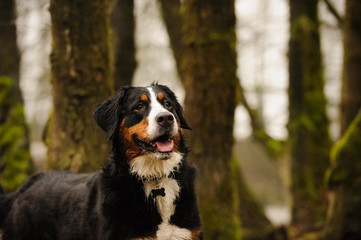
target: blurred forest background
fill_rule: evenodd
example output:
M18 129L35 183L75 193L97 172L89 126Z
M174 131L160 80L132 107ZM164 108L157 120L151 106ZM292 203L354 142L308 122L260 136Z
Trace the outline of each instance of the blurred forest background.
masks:
M146 86L156 81L173 89L185 107L185 112L193 130L186 133L192 152L189 158L199 169L197 188L205 239L244 239L251 240L294 239L357 240L361 239L361 83L361 0L355 0L167 0L0 0L0 182L8 192L13 191L30 175L39 171L62 170L85 172L98 170L106 157L108 147L104 133L95 126L92 116L94 107L124 85Z

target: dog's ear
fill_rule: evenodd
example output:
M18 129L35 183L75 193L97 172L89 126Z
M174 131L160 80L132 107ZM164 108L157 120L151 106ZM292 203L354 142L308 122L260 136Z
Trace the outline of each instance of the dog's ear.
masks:
M191 128L188 123L184 116L183 112L183 108L182 107L178 102L177 100L176 105L176 112L180 120L181 128L186 129L192 130L191 129Z
M117 94L113 96L106 100L102 103L97 106L94 112L94 118L96 122L107 134L108 140L111 140L114 136L115 132L116 132L122 118L121 107L125 94L125 88L123 88L119 90Z

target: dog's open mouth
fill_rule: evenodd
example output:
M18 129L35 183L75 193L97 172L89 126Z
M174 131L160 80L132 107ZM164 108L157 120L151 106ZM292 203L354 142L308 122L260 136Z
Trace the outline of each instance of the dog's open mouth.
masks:
M167 136L163 136L159 138L152 142L152 146L158 151L163 153L172 152L174 147L174 140L170 138Z
M139 147L147 152L153 152L166 153L170 153L173 151L174 147L174 140L169 135L165 135L161 136L150 142L148 142L139 138L137 135L133 135L134 142L135 142L138 146Z

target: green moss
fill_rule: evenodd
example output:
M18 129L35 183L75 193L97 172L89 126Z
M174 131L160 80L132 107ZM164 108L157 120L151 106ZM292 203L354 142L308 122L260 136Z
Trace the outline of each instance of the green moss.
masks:
M27 135L28 137L27 128L25 124L24 111L23 107L20 103L16 103L15 98L12 94L13 92L11 79L6 77L0 77L0 104L2 111L1 113L3 120L0 125L0 159L1 165L5 169L1 172L0 179L0 184L9 191L15 190L29 175L32 171L33 168L31 163Z
M326 181L329 187L333 188L340 185L344 186L345 189L352 189L359 181L359 177L361 173L361 166L360 162L361 150L361 111L360 111L342 138L336 143L332 149L331 154L331 168L327 172L326 177Z
M213 202L208 202L206 207L203 203L201 214L205 239L230 240L237 240L241 239L240 232L240 223L236 216L234 212L227 211L228 207L223 204L217 204Z
M325 189L323 177L329 164L329 154L331 147L331 142L328 131L329 125L329 121L326 112L326 106L327 102L324 92L324 74L320 44L319 23L317 17L317 4L315 1L306 3L291 4L291 8L295 8L291 13L291 37L292 47L291 51L293 54L290 62L296 63L291 70L298 75L289 81L293 84L290 89L290 119L288 127L290 135L289 139L292 159L291 166L292 222L294 226L305 223L313 224L323 220L326 214L326 203L324 199Z
M292 22L291 27L291 35L297 38L304 38L302 37L306 34L304 33L309 34L313 32L318 29L318 25L311 19L306 15L301 15L301 16L296 19L296 20Z
M360 162L361 150L361 111L360 111L347 130L342 138L335 145L332 150L331 159L331 166L326 175L326 182L328 186L333 192L333 200L330 206L330 213L325 230L325 235L324 239L344 239L355 240L361 239L361 234L359 230L361 226L360 216L361 202L360 196L361 192L361 183L360 179L361 173L361 166Z
M270 156L274 158L281 156L284 152L285 149L284 146L285 145L283 141L280 141L272 138L262 129L263 130L254 131L254 136L256 140L261 142L265 147L265 149L269 155Z
M12 86L12 83L11 78L5 77L0 77L0 101L1 105L8 104L11 90Z
M224 181L220 185L216 191L218 195L217 198L211 199L200 200L201 211L201 215L203 224L205 239L230 240L241 240L241 235L240 227L241 225L240 220L238 215L239 209L239 202L237 187L235 179L236 179L236 175L239 170L237 162L235 158L232 158L230 168L230 173Z

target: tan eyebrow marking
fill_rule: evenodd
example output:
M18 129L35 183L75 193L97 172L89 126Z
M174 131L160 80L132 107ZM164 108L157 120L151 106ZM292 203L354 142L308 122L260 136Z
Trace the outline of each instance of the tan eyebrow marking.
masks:
M147 95L143 94L144 95L141 95L140 99L145 102L149 101L148 100L148 99Z
M157 96L159 100L162 100L164 98L164 94L161 92L159 92Z

